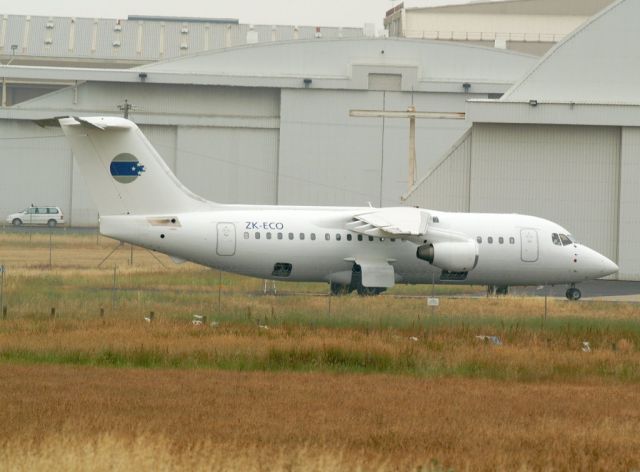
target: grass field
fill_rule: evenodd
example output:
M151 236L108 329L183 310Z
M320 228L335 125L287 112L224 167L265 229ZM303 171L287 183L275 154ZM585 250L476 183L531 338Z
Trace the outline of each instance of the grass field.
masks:
M55 233L50 242L49 235L0 234L0 264L6 265L3 299L8 315L0 321L0 469L7 470L127 470L135 468L177 470L504 470L640 470L640 312L637 305L549 300L546 319L543 298L462 298L463 293L481 294L482 288L436 287L442 303L433 313L424 302L432 287L397 287L381 297L328 297L326 284L277 284L277 295L264 294L264 283L188 264L176 265L167 258L138 248L120 247L111 239ZM499 336L501 345L477 338L482 335ZM195 314L208 317L202 326L191 323ZM587 340L592 352L581 350ZM153 322L144 321L154 311Z

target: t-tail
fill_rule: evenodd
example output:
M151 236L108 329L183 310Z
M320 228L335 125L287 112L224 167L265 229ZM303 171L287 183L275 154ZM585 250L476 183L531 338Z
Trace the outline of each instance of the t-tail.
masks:
M68 117L59 119L59 124L68 138L75 158L84 177L101 216L114 215L154 215L197 211L214 208L215 204L193 194L179 181L137 126L127 119L116 117L103 117L87 118Z

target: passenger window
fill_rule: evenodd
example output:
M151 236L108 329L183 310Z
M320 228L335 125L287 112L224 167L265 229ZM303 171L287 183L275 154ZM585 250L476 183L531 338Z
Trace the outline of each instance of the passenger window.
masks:
M357 239L359 240L357 241L361 241L363 240L363 236L362 234L358 234Z
M481 244L482 242L482 238L481 236L477 236L476 240L478 244Z
M560 239L557 233L552 233L552 236L551 234L553 244L558 245L562 245L560 241Z
M488 237L487 240L488 243L491 244L493 243L493 239L492 237Z
M395 242L397 240L394 238L390 238L391 243L392 242Z
M350 241L352 240L352 236L351 234L347 234L346 238L349 242Z
M498 244L502 244L504 243L504 239L503 237L499 237L498 242L500 243Z
M279 232L278 234L277 232L277 239L282 240L283 238L283 233Z
M439 218L436 216L435 215L432 219L433 223L439 223Z
M270 240L272 237L272 236L271 232L267 232L266 235L266 239Z
M510 237L509 239L509 243L511 244L515 244L515 239L514 237Z
M316 240L316 236L315 233L311 233L310 235L310 239L315 241Z
M304 240L305 239L305 235L304 233L300 233L300 240Z
M374 239L373 236L368 236L368 240L371 241L375 240Z
M378 239L381 241L379 242L383 242L384 240L384 238L382 237Z
M330 235L329 233L325 233L325 240L329 241L330 239Z
M260 232L256 232L255 235L255 239L260 239Z
M244 232L244 239L249 239L250 235L249 236L249 232Z
M340 241L341 240L341 236L338 232L335 236L336 241Z
M563 246L569 245L573 243L572 242L566 235L562 234L559 235Z
M294 238L294 234L292 233L288 233L288 238L289 240L293 240Z

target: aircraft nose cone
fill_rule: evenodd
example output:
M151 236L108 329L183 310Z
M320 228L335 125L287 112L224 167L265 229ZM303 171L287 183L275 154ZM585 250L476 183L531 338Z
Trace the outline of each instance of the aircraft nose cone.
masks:
M616 273L619 269L618 265L603 255L592 249L581 245L579 253L581 257L578 257L578 260L582 261L584 265L583 266L584 274L593 279L607 276Z
M609 275L615 273L619 271L619 269L618 265L609 259L603 256L602 257L601 265L602 267L603 276Z
M593 273L594 278L604 277L616 273L619 269L618 265L605 256L591 249L588 249L586 254L589 268L589 272Z

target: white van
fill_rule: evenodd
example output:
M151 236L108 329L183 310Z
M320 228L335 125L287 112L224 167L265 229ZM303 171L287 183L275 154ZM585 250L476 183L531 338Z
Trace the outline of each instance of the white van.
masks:
M64 217L60 208L51 206L32 206L25 209L20 212L9 215L6 219L6 221L16 226L24 225L47 225L50 227L54 227L60 224L64 224Z

